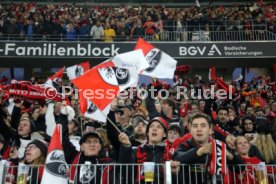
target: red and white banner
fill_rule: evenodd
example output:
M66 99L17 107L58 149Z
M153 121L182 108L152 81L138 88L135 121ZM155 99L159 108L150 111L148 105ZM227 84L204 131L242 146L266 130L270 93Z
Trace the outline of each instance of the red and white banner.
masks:
M94 120L102 122L106 122L107 118L107 114L109 113L110 109L110 105L106 105L108 106L103 110L102 111L97 108L89 99L84 98L82 93L80 90L79 95L79 100L80 108L81 112L84 116Z
M167 78L171 79L173 78L177 63L177 61L170 56L165 53L152 45L141 38L139 38L137 43L135 47L135 50L139 49L143 49L142 50L146 59L149 63L150 66L141 74L149 76L156 78Z
M41 184L50 184L48 183L61 184L68 183L68 174L67 172L69 168L66 162L62 145L62 138L61 131L62 133L61 125L57 124L50 143L48 148L48 152L47 156L44 170L41 182Z
M118 67L111 61L103 63L99 66L94 67L81 76L71 81L76 85L78 89L83 91L83 95L94 103L100 110L104 110L112 101L118 94L120 92L124 90L129 87L136 86L138 82L138 71L136 66L130 65L124 68L122 67Z
M59 88L62 82L63 75L65 67L62 68L56 73L52 76L45 82L45 86L52 87L53 87L57 89Z
M88 61L75 65L71 66L72 67L67 67L66 69L67 75L70 80L74 79L82 75L87 71L90 69L90 65Z

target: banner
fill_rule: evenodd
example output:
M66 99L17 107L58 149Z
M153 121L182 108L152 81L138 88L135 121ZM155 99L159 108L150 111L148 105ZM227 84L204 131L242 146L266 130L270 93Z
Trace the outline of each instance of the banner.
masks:
M136 43L134 42L116 42L110 43L72 42L20 42L2 41L0 44L0 57L15 58L62 58L110 58L118 54L134 50ZM187 58L259 58L276 57L276 53L274 48L276 48L276 42L271 41L267 42L254 42L252 41L248 42L242 41L244 42L210 42L206 43L200 42L151 42L152 45L176 59ZM40 60L36 61L40 63Z

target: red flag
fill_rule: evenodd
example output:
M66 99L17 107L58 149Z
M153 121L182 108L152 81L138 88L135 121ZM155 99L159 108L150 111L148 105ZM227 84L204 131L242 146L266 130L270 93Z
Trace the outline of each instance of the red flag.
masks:
M97 108L89 99L84 98L82 91L80 91L79 94L79 100L80 108L81 112L84 116L94 120L102 122L106 122L107 117L106 119L108 112L109 114L110 109L110 105L106 105L108 106L102 111Z
M55 129L48 148L48 152L47 156L44 170L42 179L41 184L46 184L50 183L59 184L67 183L68 179L67 175L68 167L65 160L63 148L61 143L62 138L61 131L61 125L57 124Z
M209 69L209 81L215 80L217 78L216 75L216 68L217 67L213 66Z
M175 69L176 69L177 61L165 53L156 48L152 45L141 38L139 38L137 43L135 47L135 50L140 49L142 49L147 61L148 61L150 66L141 74L149 76L156 78L167 78L171 79L173 78Z
M144 56L141 49L132 51L117 55L114 57L92 68L92 70L97 71L101 71L103 79L107 82L111 82L113 84L117 85L116 80L119 79L118 82L123 82L123 77L131 77L124 80L129 80L129 85L124 86L118 83L122 87L116 89L113 93L115 97L119 91L126 89L128 87L136 86L138 79L138 73L149 67L149 65ZM104 107L100 107L92 100L87 100L84 93L80 91L79 95L80 101L81 112L86 116L93 119L98 121L105 122L106 120L106 116L110 109L109 105L109 100L104 103ZM130 72L130 76L124 76L124 72L122 73L116 73L116 78L118 74L118 78L113 81L112 82L110 76L105 76L103 68L114 68L114 67L122 69L116 70L121 72L127 68ZM106 88L100 88L102 87L99 82L99 89L103 90ZM109 88L114 90L114 85ZM101 113L98 108L103 111ZM90 88L84 88L87 89L93 90ZM110 74L113 72L109 73ZM81 89L83 88L78 88Z
M66 69L68 78L71 80L80 76L90 69L90 65L88 61L75 65L71 66L72 67L67 67Z
M45 84L46 85L50 87L54 87L54 88L58 89L58 86L59 88L62 82L63 74L65 67L62 68L56 73L47 80Z
M111 102L115 98L119 92L124 90L129 87L136 86L138 82L138 73L137 68L133 67L125 68L120 67L116 67L113 62L109 61L102 64L101 67L98 66L91 69L81 76L71 81L78 87L78 89L83 91L84 97L92 101L100 110L104 110ZM86 95L88 91L90 91L90 95Z

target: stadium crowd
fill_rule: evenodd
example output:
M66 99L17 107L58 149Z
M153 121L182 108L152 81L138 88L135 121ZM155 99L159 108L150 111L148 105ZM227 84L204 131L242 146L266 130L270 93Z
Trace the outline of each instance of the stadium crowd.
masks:
M229 40L252 40L275 39L275 35L267 37L266 32L276 33L276 3L264 4L265 3L250 4L241 4L230 7L218 6L199 6L176 8L170 8L158 6L154 7L140 6L136 7L126 6L120 6L116 7L110 6L81 6L77 4L58 4L38 5L26 2L19 4L1 4L0 9L0 33L1 39L19 40L64 40L73 41L77 40L84 41L103 41L107 42L114 41L130 41L135 40L139 37L142 37L157 41L195 41L192 34L199 31L199 35L206 35L198 40L216 40L220 41ZM234 36L230 36L226 34L233 31L239 33ZM222 36L216 36L215 32L222 32Z
M28 179L28 183L40 183L44 167L35 167L46 163L47 148L51 138L47 133L51 125L62 124L62 144L65 155L65 159L68 164L88 164L137 163L151 162L160 163L171 160L173 181L181 183L192 181L203 184L202 172L207 178L205 182L210 179L204 168L192 170L192 176L181 170L180 164L199 164L204 165L212 152L211 139L217 139L227 144L227 164L258 164L262 162L269 164L276 164L276 103L275 82L270 77L266 76L255 78L250 82L232 81L235 91L232 99L209 99L205 98L195 91L196 99L189 98L194 89L208 90L211 85L218 85L213 82L203 81L198 75L194 80L175 75L173 86L155 79L150 84L139 87L146 89L152 86L157 90L166 89L171 92L168 99L161 99L162 93L155 92L155 98L148 97L142 101L137 94L131 99L126 95L117 97L112 103L107 122L99 122L84 116L80 112L80 107L74 94L67 96L69 98L60 102L48 103L44 100L36 100L24 99L9 95L1 91L0 126L0 153L1 159L10 161L11 166L17 166L20 162L34 167ZM97 166L96 177L88 177L81 167L77 167L73 165L70 171L70 179L76 183L111 183L116 182L129 183L144 182L144 177L140 167L135 168L135 172L129 168L118 169L115 173L111 168L109 171ZM235 174L235 168L228 171L237 177L234 183L259 183L251 165L247 168L240 168L236 170L239 174ZM177 86L186 86L190 94L188 99L178 98L175 90ZM163 183L164 174L161 167L156 166L154 177L154 183ZM15 183L16 179L16 170L8 171L6 182ZM269 182L275 181L276 168L267 167ZM37 77L32 77L31 84L37 84ZM103 176L108 172L108 182ZM246 177L245 171L251 175ZM135 181L130 179L135 175ZM120 177L115 176L120 172ZM71 84L63 84L59 84L71 86Z

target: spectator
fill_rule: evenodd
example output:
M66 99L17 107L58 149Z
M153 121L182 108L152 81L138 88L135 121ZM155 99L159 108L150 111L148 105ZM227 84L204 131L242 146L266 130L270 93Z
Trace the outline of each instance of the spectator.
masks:
M43 140L34 140L26 146L26 150L23 159L23 163L26 165L31 166L31 167L28 172L28 174L26 178L28 183L40 183L41 181L44 169L44 165L46 160L48 145L48 143ZM18 168L21 166L18 166L19 160L18 154L17 150L12 148L11 153L11 166L17 166ZM17 174L16 176L16 171L12 168L10 168L6 177L6 182L14 183L16 180ZM19 175L18 177L19 177L17 181L22 181L24 177L23 175L23 177Z
M76 31L73 25L74 24L68 23L70 24L66 25L65 29L66 33L66 40L69 41L75 41L76 39Z
M116 33L117 37L116 38L117 41L127 41L129 34L130 36L130 31L127 29L125 24L124 21L119 21L121 22L117 22L117 26Z
M132 32L132 36L133 40L137 40L139 37L143 38L145 34L145 30L142 24L141 20L138 20L137 24L135 25Z
M104 34L104 31L100 21L98 20L95 25L93 25L90 32L90 36L92 37L92 40L97 41L102 41L102 38Z
M147 20L144 24L143 26L145 30L147 36L152 37L154 40L154 37L153 37L155 34L156 29L155 24L152 20L151 16L149 16L148 15Z
M79 122L78 120L74 118L75 119L70 120L68 123L68 132L70 141L75 147L77 151L80 151L80 147L79 142L81 137L77 135L78 133Z
M242 118L242 127L243 133L242 133L243 135L248 134L252 134L252 133L254 134L256 130L255 129L254 119L250 116L246 116Z
M45 133L46 131L46 122L45 115L47 108L45 104L44 107L38 106L33 107L31 111L31 116L34 124L36 128L36 131L40 131Z
M79 32L80 40L83 41L87 41L89 40L89 36L91 28L90 27L87 23L88 22L83 22L83 23L80 28Z
M0 162L3 158L3 160L7 160L9 157L11 148L5 140L3 136L0 134Z
M14 18L10 18L7 22L7 23L4 28L6 35L10 35L11 39L14 39L18 37L19 35L19 31L18 26L16 22L16 19Z
M132 124L134 132L133 136L130 137L130 139L132 146L138 146L145 143L147 141L146 128L148 124L148 123L144 118L142 115L134 115L132 119Z
M162 117L158 117L151 120L147 126L146 132L148 137L148 143L141 145L134 151L133 151L131 143L129 137L124 133L119 134L119 141L121 142L120 155L119 159L121 163L139 163L141 164L145 162L163 163L169 159L169 155L168 151L163 143L164 139L166 139L167 135L168 124ZM145 177L141 171L141 167L138 165L138 171L136 175L136 178L138 182L142 180ZM164 176L160 172L159 178L157 174L154 175L154 183L159 183L164 180ZM161 168L157 168L160 166L155 166L154 172L157 173ZM131 155L127 157L125 155Z
M245 164L251 164L248 166L246 166L246 171L240 172L242 173L237 174L236 178L238 179L237 183L247 183L249 184L258 183L257 178L257 176L253 173L257 173L256 172L254 169L254 165L253 167L252 165L258 164L262 162L259 158L255 157L250 157L249 154L250 145L249 142L246 137L242 136L240 136L236 138L235 142L235 146L238 154L240 155L243 160Z
M104 37L104 41L107 42L113 42L113 38L114 39L116 35L114 29L111 28L109 23L107 23L105 24Z
M174 167L179 168L174 170L174 174L179 174L178 179L180 183L183 183L182 179L186 182L191 181L196 181L196 177L198 183L202 183L203 178L201 177L203 172L205 168L200 167L196 166L191 166L191 172L182 172L186 175L181 177L182 171L178 172L180 168L180 163L185 164L204 164L208 163L209 156L208 155L212 153L212 144L208 141L210 141L210 136L212 132L211 119L209 116L202 114L196 114L191 117L190 124L190 131L192 138L181 144L181 145L174 155L173 160L180 162L173 162ZM244 163L241 158L233 154L226 150L227 164L242 164ZM203 177L207 179L211 177Z
M276 162L276 154L275 156L276 148L276 144L274 140L272 138L271 131L268 124L267 123L263 123L257 127L257 134L255 138L252 143L258 148L266 163L269 164L275 164Z
M101 183L106 183L112 182L110 183L116 182L112 180L115 179L115 173L110 169L106 169L105 167L97 166L95 172L96 175L89 175L88 172L92 169L87 167L94 167L95 164L112 163L112 159L105 156L103 148L103 142L99 134L95 132L89 132L82 136L80 140L80 144L81 152L77 151L73 144L69 140L68 125L67 127L68 121L68 113L64 113L62 109L67 107L62 107L60 110L55 112L55 117L56 121L62 125L63 132L62 134L63 136L62 143L65 155L65 159L68 164L75 164L71 169L70 176L70 180L77 183L84 182L86 183L91 182L96 182L96 180ZM108 178L103 178L106 174L110 177ZM75 165L78 164L89 164L89 166L85 165ZM84 170L86 172L79 172Z

